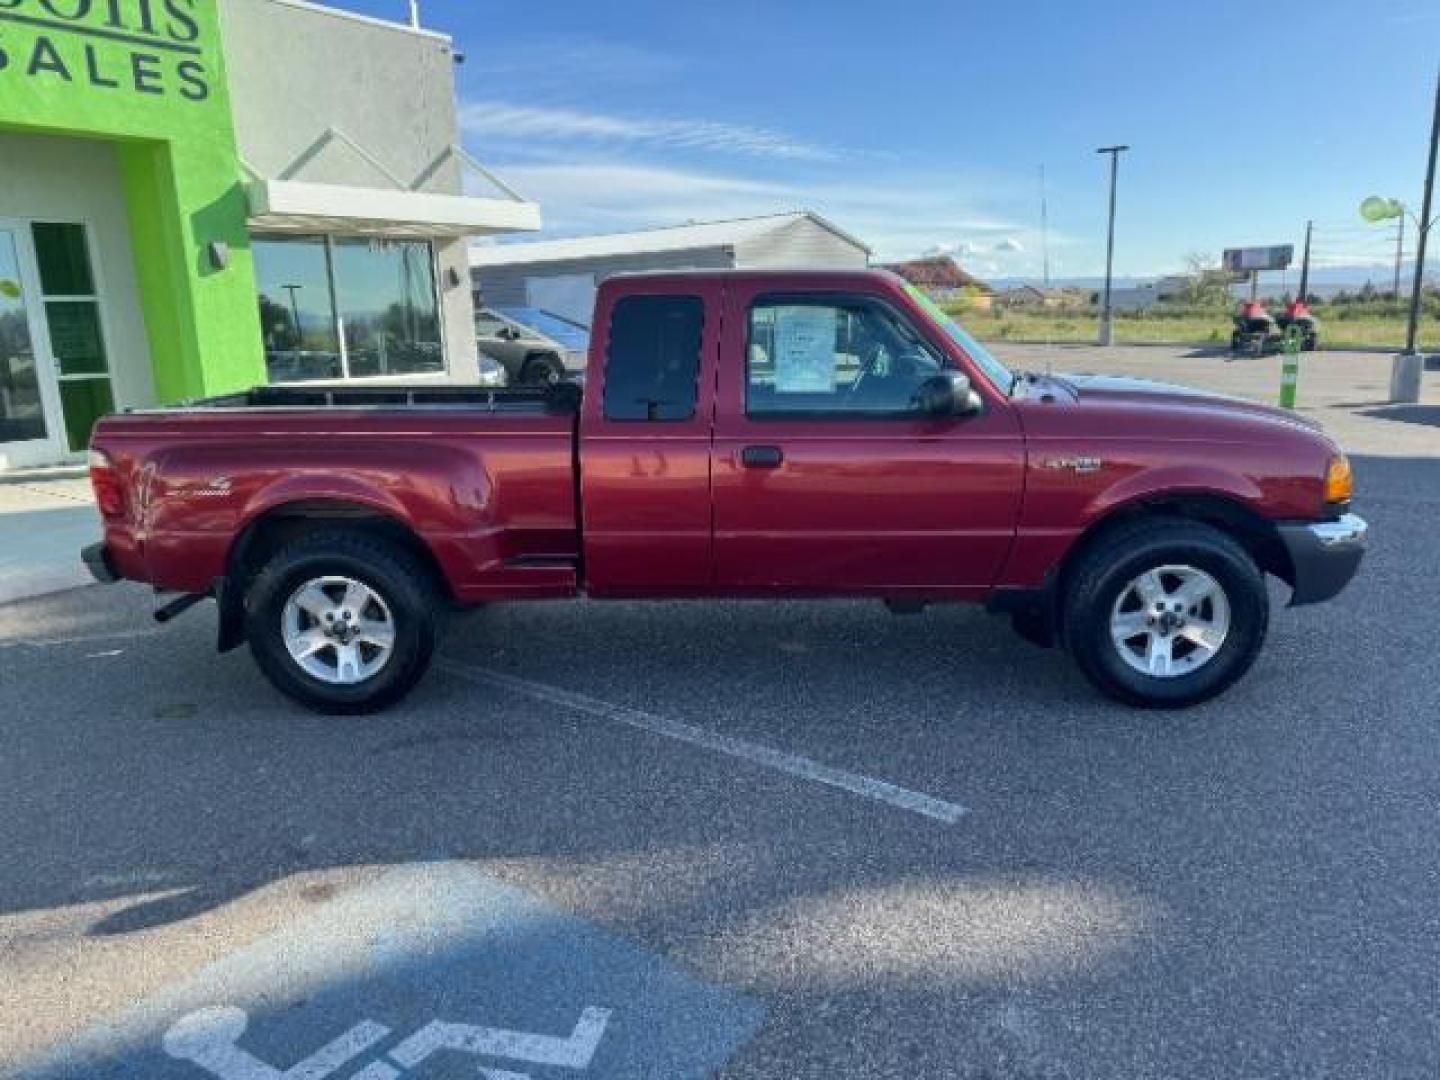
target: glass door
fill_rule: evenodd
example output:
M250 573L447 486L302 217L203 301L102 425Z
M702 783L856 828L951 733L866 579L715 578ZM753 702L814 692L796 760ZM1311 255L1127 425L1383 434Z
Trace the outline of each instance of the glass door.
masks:
M114 411L114 399L104 334L100 295L85 226L76 222L33 222L30 229L43 302L46 343L54 360L62 424L54 425L71 454L85 453L93 426L100 417Z
M50 461L63 452L56 434L56 391L43 328L39 322L40 291L36 282L27 231L17 223L0 220L0 469Z

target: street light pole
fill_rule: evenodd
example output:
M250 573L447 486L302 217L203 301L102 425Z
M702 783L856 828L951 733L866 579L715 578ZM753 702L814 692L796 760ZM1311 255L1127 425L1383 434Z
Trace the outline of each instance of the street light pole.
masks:
M1106 269L1102 309L1098 341L1099 345L1106 346L1112 343L1113 330L1111 302L1117 177L1119 154L1129 149L1129 145L1116 145L1097 149L1097 153L1110 154L1110 183Z

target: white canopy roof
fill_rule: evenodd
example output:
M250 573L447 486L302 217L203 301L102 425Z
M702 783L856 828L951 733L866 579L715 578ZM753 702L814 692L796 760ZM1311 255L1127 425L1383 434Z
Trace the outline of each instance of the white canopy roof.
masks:
M537 203L507 198L492 198L281 180L258 179L246 185L251 225L258 229L297 232L317 232L425 239L440 239L501 232L530 231L540 228L540 212Z

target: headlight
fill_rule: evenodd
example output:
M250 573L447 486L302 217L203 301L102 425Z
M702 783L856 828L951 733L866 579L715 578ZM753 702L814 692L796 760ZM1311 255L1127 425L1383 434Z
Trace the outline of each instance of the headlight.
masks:
M506 375L503 367L498 361L482 352L479 356L479 382L481 386L503 386L506 382Z
M1341 504L1350 502L1353 494L1353 472L1348 459L1342 454L1331 458L1326 469L1324 489L1325 493L1325 502L1329 504Z

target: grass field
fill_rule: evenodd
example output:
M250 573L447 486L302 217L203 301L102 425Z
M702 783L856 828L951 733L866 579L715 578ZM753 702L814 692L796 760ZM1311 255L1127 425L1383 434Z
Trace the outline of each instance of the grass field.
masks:
M1097 316L1087 313L1043 312L994 312L960 311L953 313L958 321L981 341L991 340L1044 343L1094 342L1097 332ZM1121 343L1158 343L1224 347L1228 344L1232 326L1227 316L1117 314L1114 321L1114 341ZM1404 347L1405 323L1402 319L1362 318L1326 319L1324 313L1316 312L1321 322L1321 346L1383 349ZM1423 317L1420 323L1419 348L1440 351L1440 321Z

